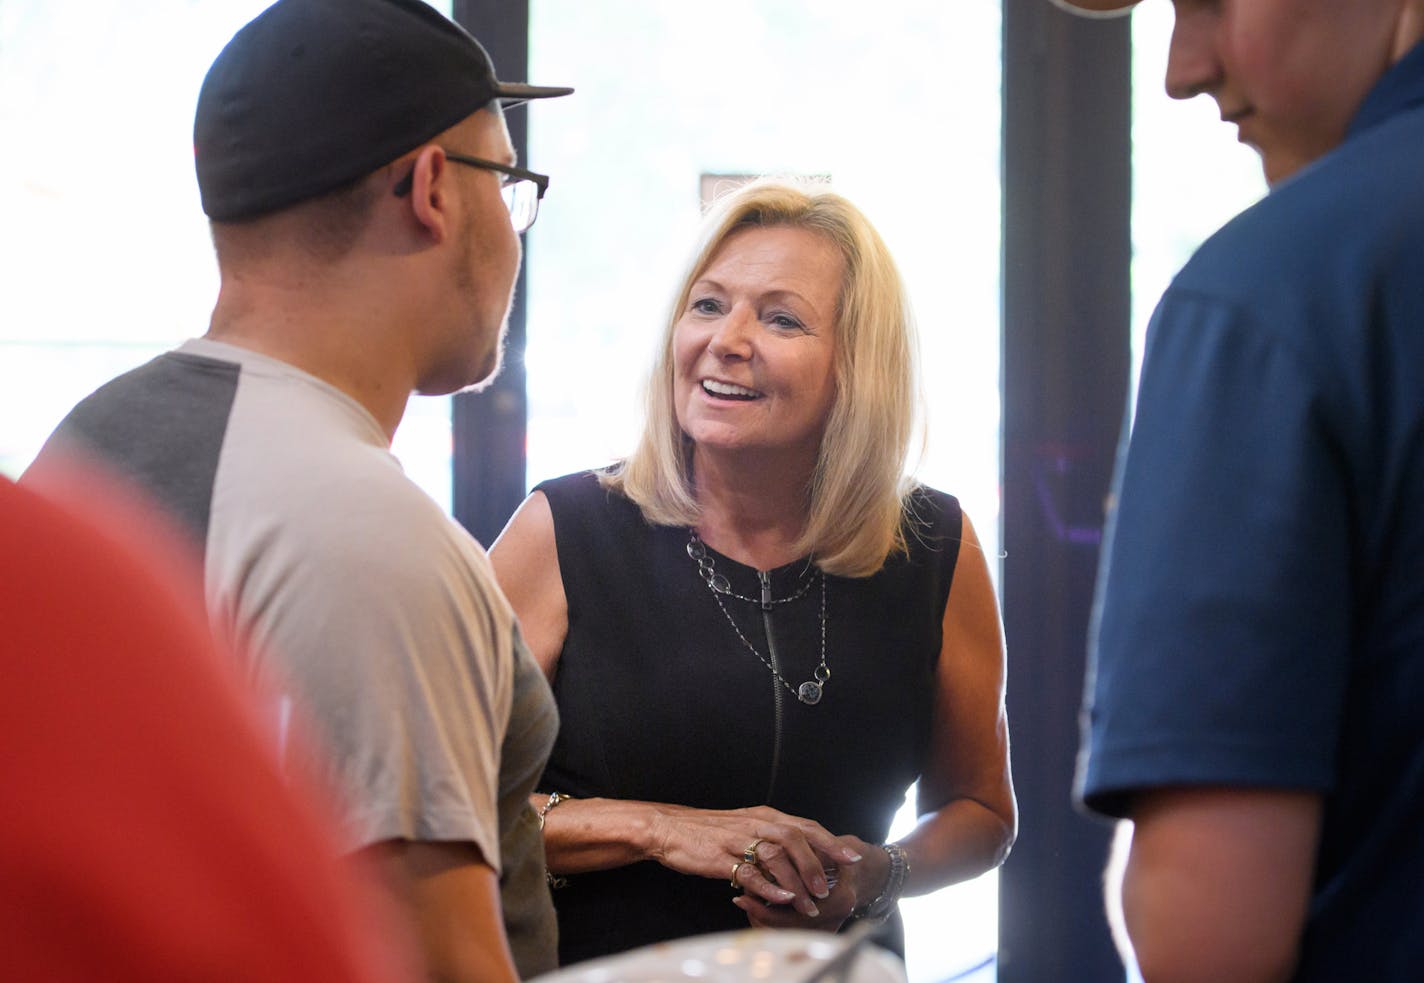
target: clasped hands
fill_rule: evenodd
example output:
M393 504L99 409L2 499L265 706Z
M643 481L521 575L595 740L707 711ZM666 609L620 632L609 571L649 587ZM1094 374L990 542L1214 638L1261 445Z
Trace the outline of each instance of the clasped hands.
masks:
M875 897L889 870L884 851L851 835L836 836L817 823L765 806L731 810L707 810L665 805L660 809L654 832L654 858L669 868L693 875L729 881L743 892L732 900L755 926L837 929L857 905Z

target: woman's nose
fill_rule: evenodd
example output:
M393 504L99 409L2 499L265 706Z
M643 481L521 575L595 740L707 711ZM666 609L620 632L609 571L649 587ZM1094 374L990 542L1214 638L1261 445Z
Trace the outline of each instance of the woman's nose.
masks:
M752 340L756 321L754 313L742 305L734 305L727 315L720 320L709 344L710 350L720 358L750 358L752 349Z

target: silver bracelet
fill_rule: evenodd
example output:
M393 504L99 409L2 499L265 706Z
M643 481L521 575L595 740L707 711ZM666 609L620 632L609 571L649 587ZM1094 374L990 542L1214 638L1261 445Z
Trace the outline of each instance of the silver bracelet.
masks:
M538 811L538 823L541 831L544 829L547 813L562 802L574 797L557 791L550 794L546 802Z
M903 891L905 878L910 869L906 851L898 843L889 843L882 846L889 858L890 868L885 885L880 894L866 905L859 908L852 912L853 916L860 919L878 922L883 921L893 912Z
M557 791L550 794L546 802L538 811L537 815L540 832L544 831L547 813L561 803L574 797ZM546 868L545 875L548 886L552 889L558 889L567 886L568 878L554 874Z

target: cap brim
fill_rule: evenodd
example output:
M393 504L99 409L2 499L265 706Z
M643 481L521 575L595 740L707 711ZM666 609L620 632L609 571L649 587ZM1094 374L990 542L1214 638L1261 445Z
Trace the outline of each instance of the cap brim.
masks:
M540 86L516 83L497 82L495 86L495 96L503 105L515 104L530 100L564 96L573 93L574 89L570 87Z
M1108 18L1121 16L1129 13L1140 0L1049 0L1056 6L1077 15L1093 18Z

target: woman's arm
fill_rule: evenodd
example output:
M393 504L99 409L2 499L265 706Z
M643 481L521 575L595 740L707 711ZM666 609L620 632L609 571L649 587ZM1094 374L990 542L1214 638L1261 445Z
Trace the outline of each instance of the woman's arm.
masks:
M568 608L559 565L552 512L547 499L542 492L535 491L526 498L489 550L489 555L498 583L514 609L525 642L548 679L553 679L568 630Z
M818 824L765 807L721 811L694 809L673 804L597 799L570 799L543 813L546 859L551 873L570 874L653 860L686 874L730 880L733 864L741 860L744 849L758 839L757 862L738 869L738 885L771 902L794 905L808 915L816 911L815 899L827 895L823 866L853 867L858 853ZM498 581L514 609L527 645L548 678L553 679L568 630L568 606L559 567L552 512L546 497L537 490L524 501L489 551ZM540 810L546 807L550 789L530 800Z
M922 894L993 869L1006 858L1017 832L1017 812L1010 771L1008 728L1005 707L1005 655L1000 615L985 556L967 514L963 516L961 544L953 584L945 609L929 761L919 781L918 797L919 825L900 841L908 852L911 868L904 887L907 894Z
M1009 767L1009 743L1005 707L1005 656L999 612L986 561L968 516L964 516L960 549L953 584L942 616L943 636L939 658L929 760L919 781L918 802L920 822L900 843L906 852L909 869L902 888L904 894L923 894L992 869L1005 859L1016 835L1017 815ZM884 851L865 844L865 861L842 873L838 886L814 926L835 928L850 910L864 908L885 889L891 866ZM789 910L738 899L755 924L808 928L808 922Z

